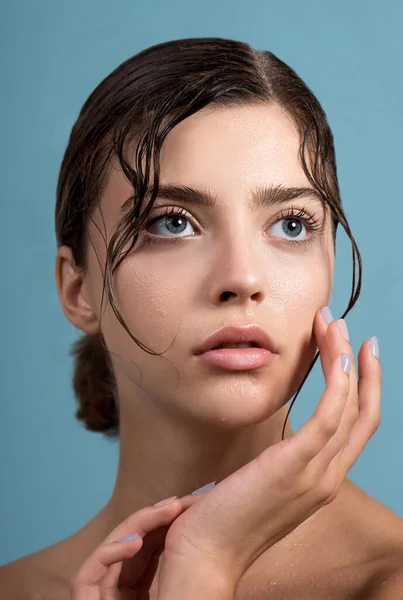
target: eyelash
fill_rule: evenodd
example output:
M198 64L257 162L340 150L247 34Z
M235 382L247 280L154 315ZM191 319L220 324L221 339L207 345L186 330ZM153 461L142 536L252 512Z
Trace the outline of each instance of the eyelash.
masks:
M304 208L299 210L294 207L290 208L280 213L274 224L284 219L294 218L300 220L308 227L310 235L307 239L294 241L281 239L281 243L294 246L310 245L314 243L322 231L322 226L319 218L315 218L315 214L311 215ZM170 237L168 238L148 233L145 228L164 217L173 216L183 216L195 227L190 216L185 209L181 208L171 207L171 208L146 222L144 227L146 240L148 244L165 243L167 242L172 243L181 242L187 238L187 236L177 237Z

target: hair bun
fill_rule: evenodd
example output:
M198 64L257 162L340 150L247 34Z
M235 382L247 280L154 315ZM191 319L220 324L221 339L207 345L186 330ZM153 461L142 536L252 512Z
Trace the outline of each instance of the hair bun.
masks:
M119 416L116 395L116 384L108 353L105 346L102 334L92 335L86 334L72 344L70 355L74 357L74 365L73 388L79 407L75 414L76 418L84 422L85 428L92 431L103 432L108 436L114 437L118 435L119 429Z

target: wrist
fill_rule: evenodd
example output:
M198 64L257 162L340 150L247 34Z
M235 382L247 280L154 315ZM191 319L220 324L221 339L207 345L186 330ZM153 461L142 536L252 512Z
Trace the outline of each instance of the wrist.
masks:
M216 568L206 564L201 561L172 561L164 559L161 575L158 596L158 600L234 600L236 588L236 585L227 574Z

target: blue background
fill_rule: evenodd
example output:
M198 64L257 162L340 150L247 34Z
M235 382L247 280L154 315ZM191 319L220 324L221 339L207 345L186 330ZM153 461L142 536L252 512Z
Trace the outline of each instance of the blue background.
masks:
M99 434L88 432L74 419L75 403L71 386L72 364L67 351L79 333L62 315L53 274L56 251L53 214L58 171L70 130L85 99L97 84L121 62L147 46L171 39L186 37L217 36L242 40L259 49L269 49L294 68L317 95L326 112L335 137L340 186L345 209L363 258L363 288L358 304L347 317L355 355L365 337L378 335L383 373L382 424L350 472L349 478L403 517L402 438L402 289L402 99L403 3L396 1L316 1L220 0L152 2L87 0L53 1L2 1L0 20L1 57L1 233L2 281L1 398L0 563L5 563L60 540L80 528L105 504L113 490L119 447ZM335 317L340 316L349 300L351 285L351 245L340 227L334 295L331 305ZM311 415L322 392L324 379L318 362L291 411L291 424L295 430Z

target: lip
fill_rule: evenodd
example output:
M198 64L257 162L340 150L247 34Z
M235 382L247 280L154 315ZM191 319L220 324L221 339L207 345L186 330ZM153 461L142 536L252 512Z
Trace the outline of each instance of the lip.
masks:
M272 361L275 355L265 348L260 348L253 347L238 349L237 348L227 349L209 350L199 355L200 360L207 364L223 369L235 371L242 371L261 368L269 365Z
M207 338L203 344L194 352L197 356L209 351L219 352L222 350L212 350L218 345L226 343L242 343L253 342L257 344L260 348L236 349L230 349L238 352L266 350L273 354L277 354L274 342L266 332L259 326L255 324L251 324L246 326L227 326L217 331ZM228 352L229 349L224 349Z

